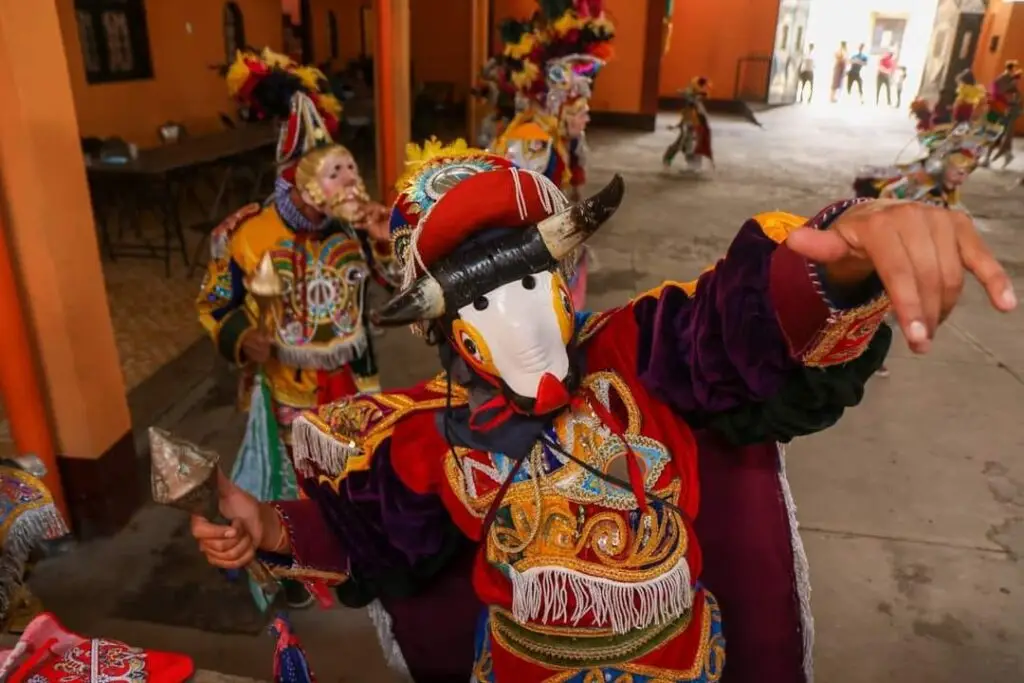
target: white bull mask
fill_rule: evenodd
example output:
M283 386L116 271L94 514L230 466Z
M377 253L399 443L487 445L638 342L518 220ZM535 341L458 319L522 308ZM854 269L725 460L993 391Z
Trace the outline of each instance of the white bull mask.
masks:
M567 348L574 338L574 313L568 288L558 270L561 260L583 244L619 208L624 192L624 181L617 174L605 188L579 203L530 227L501 230L494 238L458 250L443 259L371 317L380 326L396 326L426 321L438 321L455 350L478 376L509 394L513 406L520 412L543 415L564 406L570 396L566 385L572 372Z

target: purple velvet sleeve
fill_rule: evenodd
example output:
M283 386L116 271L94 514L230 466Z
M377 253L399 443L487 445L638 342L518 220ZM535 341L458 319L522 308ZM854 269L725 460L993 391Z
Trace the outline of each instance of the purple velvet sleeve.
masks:
M745 223L722 261L701 276L692 292L671 284L632 303L639 329L637 370L648 389L690 418L727 411L774 397L797 368L824 368L852 361L867 347L890 305L876 277L841 299L829 290L816 266L765 233L795 227L791 215L782 221L769 215L767 230L754 218ZM803 225L821 230L857 200L848 200L831 205Z
M307 500L274 503L288 529L292 551L292 572L308 570L311 578L324 578L314 575L324 572L370 575L403 570L440 552L451 523L439 496L415 494L400 481L390 465L390 441L378 447L368 470L351 473L341 481L336 492L330 482L304 481L303 488Z
M771 257L778 245L764 233L756 221L750 220L743 227L721 262L713 269L702 275L692 296L679 287L666 286L658 295L637 300L633 306L640 331L639 356L640 376L650 390L681 412L695 414L729 410L750 401L764 400L775 393L798 362L792 356L777 320L769 292Z

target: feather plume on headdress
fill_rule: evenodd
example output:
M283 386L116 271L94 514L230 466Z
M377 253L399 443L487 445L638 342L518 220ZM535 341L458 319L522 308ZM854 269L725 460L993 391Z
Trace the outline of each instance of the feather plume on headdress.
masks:
M539 9L529 21L507 20L500 26L504 47L502 56L507 81L511 82L524 100L535 102L554 115L569 100L589 97L591 84L600 69L612 56L611 42L614 37L614 26L604 13L601 0L539 0Z
M283 176L290 180L298 160L313 150L333 144L339 128L342 112L341 103L330 91L325 75L314 67L299 65L286 56L266 48L260 53L239 51L234 62L228 69L226 80L230 96L250 109L258 119L277 119L282 123L277 149L277 158Z
M260 53L239 51L233 64L229 67L226 79L229 95L244 105L250 107L258 118L288 119L292 112L293 100L298 93L310 99L332 135L336 134L342 112L341 102L331 93L326 77L315 67L299 65L288 57L266 48Z

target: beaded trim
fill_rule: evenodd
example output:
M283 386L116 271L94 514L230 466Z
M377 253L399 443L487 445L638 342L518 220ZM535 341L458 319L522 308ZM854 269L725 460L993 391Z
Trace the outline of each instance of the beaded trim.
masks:
M840 309L827 295L820 269L816 264L808 263L808 275L814 289L829 308L829 315L823 328L809 350L803 354L803 363L809 367L824 367L850 361L859 356L876 331L890 308L889 298L884 292L869 302L851 309ZM857 198L834 203L807 222L808 227L821 230L827 228L839 215L852 206L873 200L869 198Z

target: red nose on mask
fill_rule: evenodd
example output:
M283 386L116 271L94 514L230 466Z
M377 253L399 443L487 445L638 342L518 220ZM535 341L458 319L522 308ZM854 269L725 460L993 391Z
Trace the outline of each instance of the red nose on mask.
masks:
M538 387L534 411L538 415L543 415L551 413L569 404L571 397L568 390L563 382L550 373L545 373L542 377Z

